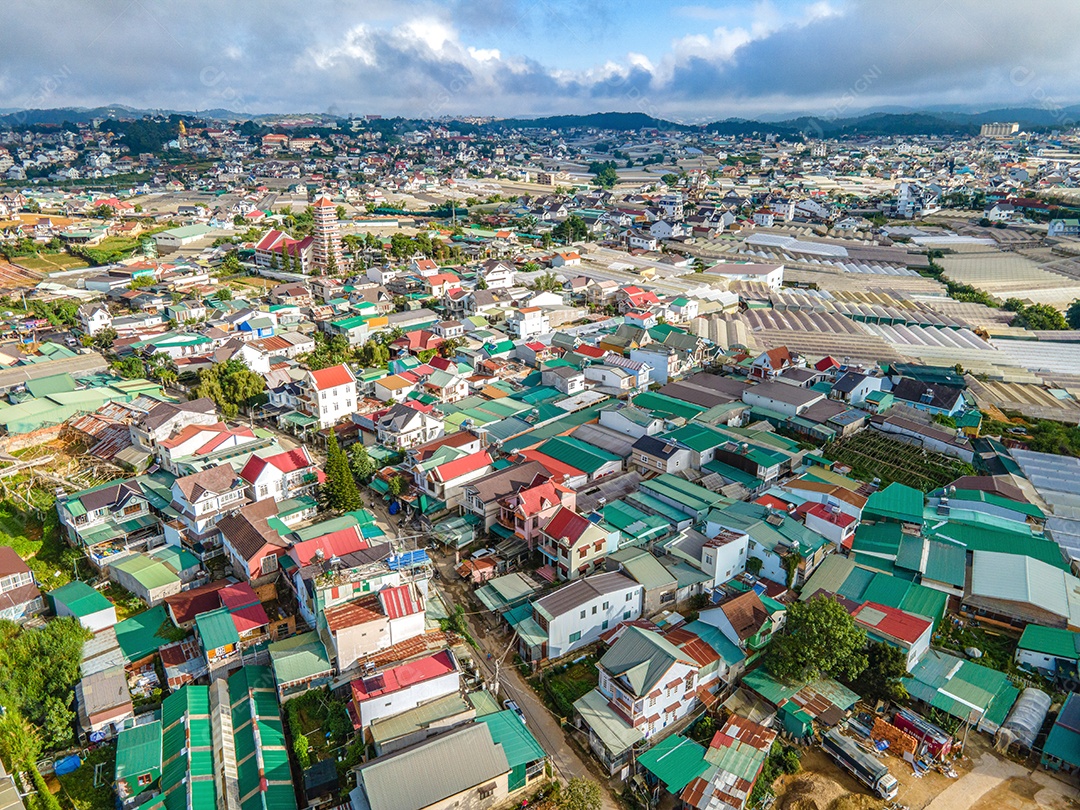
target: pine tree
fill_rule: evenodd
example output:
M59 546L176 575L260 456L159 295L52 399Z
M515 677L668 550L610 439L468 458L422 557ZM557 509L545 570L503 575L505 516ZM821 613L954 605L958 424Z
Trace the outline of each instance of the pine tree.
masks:
M287 247L283 245L282 250L282 272L291 272L291 258Z
M330 277L336 276L338 271L334 252L332 246L330 246L326 271L326 275Z
M327 459L325 468L326 480L322 490L325 501L332 508L345 512L359 509L362 505L362 499L346 454L338 443L335 433L332 429L328 440Z

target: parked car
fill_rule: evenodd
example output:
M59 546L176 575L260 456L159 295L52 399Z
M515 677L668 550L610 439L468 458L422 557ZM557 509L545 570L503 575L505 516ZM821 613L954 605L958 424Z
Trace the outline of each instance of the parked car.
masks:
M512 710L519 718L524 725L527 725L526 717L518 704L512 700L506 700L503 704L504 709Z

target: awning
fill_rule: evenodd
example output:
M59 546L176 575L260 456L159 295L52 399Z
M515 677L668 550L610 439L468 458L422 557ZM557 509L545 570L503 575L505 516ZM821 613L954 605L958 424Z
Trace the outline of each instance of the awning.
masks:
M307 427L318 423L318 418L296 411L292 411L281 417L281 421L299 427Z
M594 688L573 704L575 709L594 734L599 738L612 757L617 757L645 737L643 733L630 725L609 706L607 700Z
M505 539L510 539L516 537L515 533L508 528L497 522L492 524L489 530L489 533L495 536Z

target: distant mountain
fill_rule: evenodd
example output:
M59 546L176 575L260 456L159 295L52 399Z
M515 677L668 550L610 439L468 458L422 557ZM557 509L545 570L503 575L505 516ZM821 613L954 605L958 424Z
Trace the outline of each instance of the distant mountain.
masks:
M399 118L381 119L384 128L393 127L399 132L409 127L437 123L465 133L500 131L508 129L560 129L589 128L619 131L654 129L665 131L706 131L729 136L761 135L825 137L910 135L975 135L983 122L1018 121L1022 129L1043 129L1069 125L1080 118L1080 104L1056 109L1006 107L975 112L970 105L963 111L953 108L913 109L894 107L884 110L854 112L846 118L830 118L805 114L780 119L766 115L759 119L731 118L694 125L679 123L636 112L600 112L591 114L499 119L479 124L452 120L435 122ZM200 111L148 110L113 104L99 107L18 110L0 109L0 126L83 124L95 119L136 120L149 116L181 116L192 120L272 122L287 116L283 114L248 115L218 108ZM311 114L313 120L333 121L333 115Z
M526 128L549 129L592 128L625 131L644 129L675 130L689 130L695 128L635 112L605 112L582 115L569 115L553 116L530 119L499 119L486 124L486 127L496 129L522 129Z

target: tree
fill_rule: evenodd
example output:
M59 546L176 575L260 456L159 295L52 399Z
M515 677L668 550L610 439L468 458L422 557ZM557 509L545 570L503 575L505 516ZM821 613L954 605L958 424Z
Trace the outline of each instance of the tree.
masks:
M363 483L367 483L374 475L376 471L376 464L371 458L363 444L358 442L351 449L349 455L349 465L355 479Z
M124 379L136 379L144 377L146 372L143 362L140 358L134 356L130 356L125 358L113 360L110 365L114 371Z
M346 219L348 215L347 210L344 205L338 205L336 208L336 216L338 220L342 220Z
M195 389L195 396L211 398L226 417L233 418L238 414L241 406L248 407L258 404L265 398L265 381L262 376L252 371L242 362L235 358L199 371L199 383Z
M326 270L326 276L333 277L337 275L338 271L335 254L332 249L329 253Z
M532 289L538 291L562 291L562 284L553 273L548 272L535 279L531 286Z
M230 252L222 260L220 267L223 272L229 274L235 274L241 272L241 267L240 262L237 256L234 252Z
M558 802L558 810L599 810L602 805L603 792L601 787L595 780L575 777L569 780L565 788L560 791Z
M95 347L102 350L107 350L111 348L118 335L117 331L111 327L106 327L96 332L92 337L92 342Z
M1011 297L1006 300L1002 306L1002 308L1008 311L1018 313L1023 311L1026 306L1022 300L1014 297Z
M404 494L408 488L408 481L403 475L395 475L388 480L388 494L393 498L397 498Z
M215 292L215 300L222 302L233 300L233 293L231 289L223 286Z
M70 618L53 619L39 629L20 627L9 621L0 621L0 671L5 675L0 684L0 703L8 712L17 711L40 733L42 746L46 751L62 748L72 743L75 713L69 708L74 687L79 678L82 644L92 636L77 620Z
M1076 299L1070 305L1066 313L1066 319L1068 324L1071 329L1080 329L1080 299Z
M1012 323L1013 326L1017 326L1032 330L1064 330L1068 328L1068 324L1062 313L1049 304L1033 304L1022 309Z
M908 694L901 680L907 674L905 653L899 648L882 642L870 641L866 651L867 665L861 674L849 683L852 689L869 702L874 702L879 700L900 702L908 699Z
M337 441L336 431L331 430L328 440L325 470L326 480L322 487L323 498L329 507L344 512L353 511L362 507L362 499L347 456Z
M565 220L559 223L553 228L552 235L556 238L568 243L583 241L588 237L589 231L587 223L577 214L572 214Z
M803 602L796 602L788 608L785 627L781 634L772 640L767 656L767 665L770 672L780 680L792 683L800 683L812 680L822 674L851 681L859 676L868 664L864 651L867 637L840 603L822 595Z

